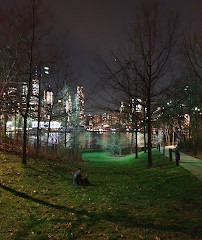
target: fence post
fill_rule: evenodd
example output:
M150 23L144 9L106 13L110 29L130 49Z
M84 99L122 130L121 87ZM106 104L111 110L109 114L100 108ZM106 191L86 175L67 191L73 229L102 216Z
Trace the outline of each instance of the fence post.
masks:
M169 159L171 163L172 161L172 149L169 149Z

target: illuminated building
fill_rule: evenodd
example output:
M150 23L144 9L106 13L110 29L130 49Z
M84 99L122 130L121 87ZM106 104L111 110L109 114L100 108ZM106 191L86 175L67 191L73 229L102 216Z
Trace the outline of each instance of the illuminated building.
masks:
M66 113L70 114L71 116L72 110L72 101L71 96L70 94L65 102L65 109Z
M93 118L93 125L95 125L99 123L100 123L100 116L98 115L94 115Z
M125 127L127 125L128 121L128 109L122 100L120 107L120 123L121 127Z
M51 108L53 105L53 92L50 90L45 91L44 89L43 103L42 108L42 118L45 119L49 119L50 117L50 112Z
M107 113L103 113L103 115L102 113L100 118L102 123L106 123L107 121Z
M116 125L120 124L120 113L116 112L115 112L110 115L112 115L111 120L112 125Z
M112 114L108 113L107 116L107 122L110 127L112 124Z
M75 102L73 98L73 102L72 99L71 92L69 87L65 85L61 90L58 95L58 99L59 98L54 108L54 112L56 116L57 115L60 120L61 121L63 122L63 126L67 126L71 122L72 125L74 123L73 119L77 113L75 113L77 110L78 109L73 106L75 106ZM76 102L77 102L76 96L75 98ZM71 113L75 112L74 113L74 114ZM77 104L76 105L77 107Z
M32 82L32 93L30 99L30 106L31 114L35 117L36 117L36 113L38 109L38 105L39 93L39 80L37 79L33 79Z
M86 125L90 127L88 128L93 128L94 122L93 120L93 116L91 114L88 114L87 118L86 116Z
M26 104L26 100L28 92L28 84L25 82L23 82L22 85L22 90L21 91L22 97L21 101L22 99L22 104Z
M15 112L18 112L17 108L25 109L26 105L27 96L28 90L28 84L25 82L10 82L6 92L5 92L3 96L4 96L4 103L8 105L6 106L10 108L9 109Z
M77 87L77 91L76 95L77 99L77 110L80 123L81 124L83 124L84 120L84 98L83 85L78 85Z
M142 112L143 110L143 106L141 104L142 100L138 98L136 100L137 104L136 102L136 112Z
M124 102L122 100L120 108L120 112L123 112L125 107L124 106Z
M131 104L129 104L128 119L128 124L130 125L134 123L134 117L135 119L137 118L137 114L138 114L140 119L142 113L143 116L144 109L142 105L140 104L142 104L142 100L138 98L134 99L132 99L131 102Z
M71 95L69 95L65 102L65 111L68 117L67 118L67 122L70 122L70 120L72 113L72 102Z
M3 106L3 111L8 113L11 114L15 112L16 112L17 99L18 95L17 96L19 86L14 82L11 82L6 90L3 95L3 103L2 108Z
M45 104L50 105L52 106L53 104L53 92L51 91L44 91L44 100Z
M32 82L32 96L37 97L39 96L39 80L37 79L33 79Z

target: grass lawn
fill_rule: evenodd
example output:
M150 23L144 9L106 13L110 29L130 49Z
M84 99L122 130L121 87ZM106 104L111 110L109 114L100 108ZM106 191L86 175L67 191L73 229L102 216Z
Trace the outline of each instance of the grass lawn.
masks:
M181 167L175 167L175 163L169 163L167 159L154 150L153 155L154 166L150 169L146 169L146 156L143 152L139 154L139 159L135 159L133 155L122 157L113 157L104 152L83 152L84 163L75 164L54 163L46 160L38 160L28 159L28 166L22 166L20 156L0 152L0 177L1 181L0 194L0 239L25 240L32 239L37 240L56 239L60 240L67 239L126 239L179 240L189 240L200 239L200 190L201 184L199 180ZM79 166L87 173L92 186L72 186L72 174L74 169Z

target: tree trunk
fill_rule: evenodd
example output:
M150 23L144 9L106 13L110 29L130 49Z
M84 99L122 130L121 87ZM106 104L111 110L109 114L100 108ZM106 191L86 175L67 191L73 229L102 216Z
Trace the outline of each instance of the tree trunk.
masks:
M189 124L188 128L189 126L188 131L188 137L190 141L191 137L191 123L189 123Z
M26 157L27 157L26 153L27 139L27 115L25 115L24 118L23 134L23 157L22 161L24 165L25 163L25 166L27 162Z
M135 141L136 145L135 149L136 157L135 157L137 160L138 156L138 112L136 112L135 119L135 133L136 143ZM136 105L135 108L136 110Z
M65 144L65 150L66 152L66 148L67 142L66 144L67 140L67 126L68 118L69 114L66 113L65 118L65 140L64 138Z
M172 144L173 146L175 142L174 141L175 137L174 133L174 129L173 128L172 137Z
M67 135L67 131L65 126L65 140L64 138L65 144L65 152L66 150L66 145L67 137L66 139Z
M193 133L193 154L196 158L197 153L198 143L198 133L197 129L198 131L197 126L194 126Z
M163 148L163 154L165 157L165 139L164 141L163 145L164 143Z
M136 157L135 157L137 160L138 156L138 142L137 133L138 133L137 129L137 125L136 124L136 128L135 135L136 140L135 145L136 143L135 149Z
M26 99L26 107L25 112L23 118L24 116L24 126L23 143L23 155L22 160L23 164L26 164L27 162L26 145L27 147L27 120L30 104L30 99L32 87L32 80L33 62L33 50L34 46L35 30L35 6L33 1L32 10L32 36L30 49L29 64L29 74L28 87L28 91Z
M121 135L120 137L121 131L121 116L120 114L119 121L119 156L121 156L121 147L122 149L121 144Z
M17 114L15 110L15 117L14 122L15 120L14 125L14 140L16 140L17 130Z
M151 122L151 84L150 86L151 82L150 80L149 83L147 95L147 126L148 142L148 166L149 168L152 167L152 153L151 151L152 149L151 136L152 132L151 134L152 129Z
M48 125L48 129L46 143L46 152L48 148L48 144L50 132L51 127L50 126L52 118L52 114L51 112ZM52 110L51 109L51 111L52 111Z
M146 153L146 130L145 117L145 106L144 108L144 153Z
M151 104L150 100L151 102L150 95L150 88L148 91L147 109L147 126L148 142L148 167L150 168L152 165L152 154L151 149L152 151L151 136L151 130L152 132L151 125L151 108L150 110L151 106Z
M7 125L8 117L6 113L4 113L3 116L3 136L6 137Z
M40 145L40 129L41 113L41 64L40 62L39 69L39 75L38 73L39 81L39 89L38 104L38 112L37 121L38 119L37 128L37 140L36 153L38 157Z
M152 147L151 140L151 118L152 117L148 116L148 120L147 124L148 130L148 167L150 168L152 165L152 155L151 151Z
M165 157L165 143L166 145L165 140L165 127L163 123L163 154Z
M170 145L170 133L168 127L167 130L167 144Z
M130 151L131 155L133 153L132 148L133 150L133 141L134 133L132 128L132 131L131 142Z

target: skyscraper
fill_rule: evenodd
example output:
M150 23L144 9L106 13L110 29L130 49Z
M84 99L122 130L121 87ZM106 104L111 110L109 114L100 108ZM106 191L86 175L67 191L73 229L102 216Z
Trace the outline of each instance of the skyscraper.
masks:
M38 109L38 105L39 91L39 81L36 77L36 79L32 79L32 90L30 100L30 107L31 115L34 117L36 117L36 113Z
M49 90L45 91L44 89L44 100L45 104L50 105L52 106L53 104L53 92Z
M77 108L79 120L80 124L83 124L84 120L84 98L83 85L78 85L77 88L77 95L76 93L77 99Z

